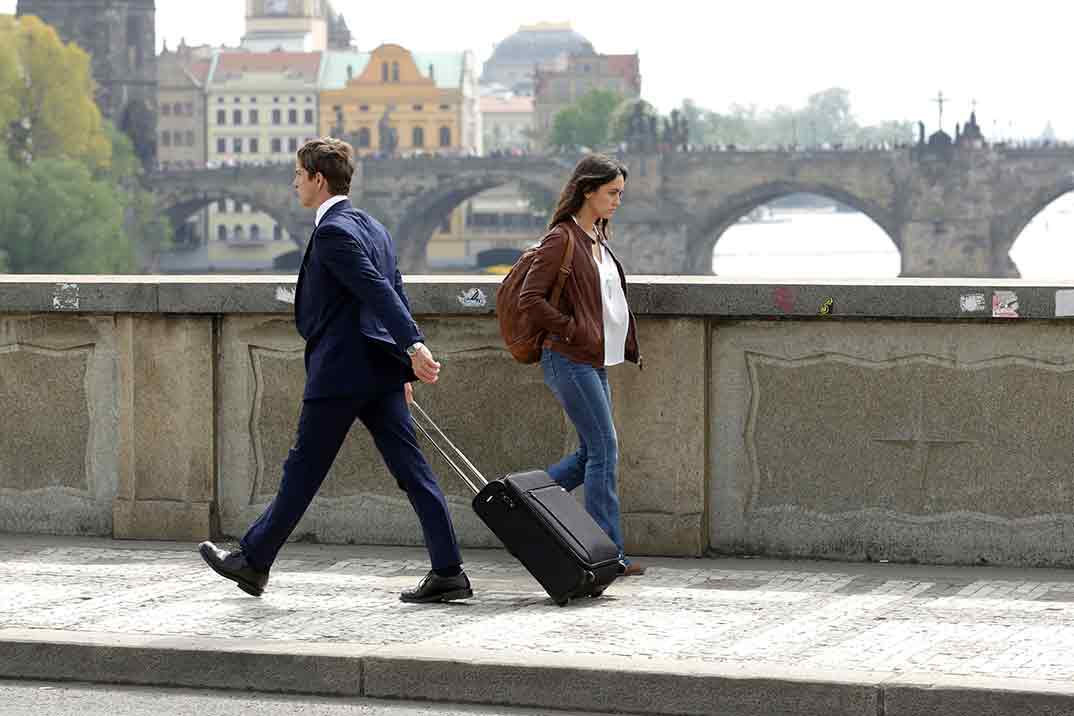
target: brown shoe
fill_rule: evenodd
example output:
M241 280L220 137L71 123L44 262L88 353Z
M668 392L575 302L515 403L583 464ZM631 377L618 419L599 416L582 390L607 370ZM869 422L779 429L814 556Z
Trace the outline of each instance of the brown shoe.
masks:
M621 576L638 576L642 575L646 572L646 568L642 565L636 562L630 562Z

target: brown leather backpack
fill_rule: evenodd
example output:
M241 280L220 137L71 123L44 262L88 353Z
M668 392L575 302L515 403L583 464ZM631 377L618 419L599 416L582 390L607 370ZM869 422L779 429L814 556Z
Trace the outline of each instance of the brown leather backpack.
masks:
M547 331L538 328L519 308L519 299L524 281L536 255L538 246L524 252L504 277L496 293L496 310L501 334L508 350L517 361L524 364L538 363ZM558 307L566 280L571 272L575 241L568 230L566 247L556 283L549 300L552 305Z

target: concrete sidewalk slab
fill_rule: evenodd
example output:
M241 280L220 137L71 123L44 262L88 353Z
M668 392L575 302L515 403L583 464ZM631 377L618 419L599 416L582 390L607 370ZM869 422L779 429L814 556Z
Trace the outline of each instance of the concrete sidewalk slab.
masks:
M2 536L0 540L0 678L93 681L361 696L645 714L793 714L893 716L936 714L1074 714L1074 574L1065 571L866 565L738 559L650 559L647 575L618 581L602 598L556 607L510 556L498 551L467 551L467 565L476 598L451 605L406 605L396 597L427 571L423 551L403 548L288 545L262 598L250 598L205 568L192 545Z

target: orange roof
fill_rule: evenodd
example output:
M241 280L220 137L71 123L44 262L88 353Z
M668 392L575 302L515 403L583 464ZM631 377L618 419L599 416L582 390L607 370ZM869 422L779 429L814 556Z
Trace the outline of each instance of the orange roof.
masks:
M211 61L204 60L191 63L186 69L193 78L202 85L206 82L211 66Z
M245 52L222 52L219 56L215 72L230 75L234 75L250 72L266 73L299 71L304 76L314 80L318 77L321 61L321 52L298 53L294 52L269 52L265 53Z

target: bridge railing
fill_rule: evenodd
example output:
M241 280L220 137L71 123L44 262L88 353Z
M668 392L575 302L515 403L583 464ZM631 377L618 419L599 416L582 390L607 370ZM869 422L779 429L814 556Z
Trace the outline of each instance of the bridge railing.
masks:
M645 370L620 365L609 370L620 446L619 475L625 534L632 553L683 555L720 552L955 563L1074 564L1074 543L1064 537L1074 520L1069 480L1074 432L1069 396L1074 394L1074 287L953 280L786 284L633 276L628 297L638 317ZM196 540L215 534L238 535L272 497L291 441L303 384L303 347L291 320L293 277L26 277L0 276L0 397L5 415L0 440L0 531ZM421 400L480 467L490 475L547 465L572 448L575 437L535 367L517 365L500 346L493 308L497 277L409 277L407 289L430 345L444 365L440 384L417 389ZM420 543L410 509L361 428L355 428L299 533L327 542ZM495 541L471 513L465 489L430 452L466 546L492 546Z

